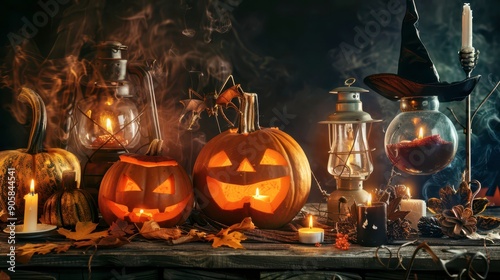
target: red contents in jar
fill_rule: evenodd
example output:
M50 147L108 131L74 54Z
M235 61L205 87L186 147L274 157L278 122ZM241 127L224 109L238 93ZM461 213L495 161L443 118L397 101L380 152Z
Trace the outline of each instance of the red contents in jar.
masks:
M455 152L453 143L444 140L438 135L433 135L410 141L406 141L394 144L390 144L386 145L387 154L391 162L399 169L406 172L416 174L430 174L439 171L448 165L452 160Z

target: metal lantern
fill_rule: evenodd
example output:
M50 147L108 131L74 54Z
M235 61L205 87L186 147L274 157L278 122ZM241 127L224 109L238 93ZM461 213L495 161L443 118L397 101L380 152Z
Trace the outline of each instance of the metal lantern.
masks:
M74 125L70 146L85 164L83 168L83 183L85 187L94 188L96 192L103 175L120 154L133 152L148 144L154 139L160 139L160 133L152 77L149 71L149 66L127 65L127 61L123 56L127 50L127 46L115 41L106 41L97 45L97 51L91 66L91 77L87 84L82 86L83 98L76 103L76 109L73 117ZM128 79L137 79L140 86L132 84Z
M336 112L330 115L327 120L319 122L328 125L329 145L330 145L328 165L327 164L328 172L334 176L337 182L337 189L330 194L328 200L328 220L333 223L346 218L349 212L349 207L354 203L365 203L368 199L368 193L363 188L363 183L373 171L373 166L371 156L371 151L368 144L367 125L376 122L381 120L375 120L366 112L362 111L362 103L360 99L360 93L369 91L362 88L350 86L356 81L353 77L345 81L345 86L333 89L330 93L338 94L338 101L336 105Z

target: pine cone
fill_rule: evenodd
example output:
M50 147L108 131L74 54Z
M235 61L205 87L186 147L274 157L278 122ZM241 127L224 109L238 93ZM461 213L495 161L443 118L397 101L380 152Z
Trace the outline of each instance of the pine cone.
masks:
M457 205L449 209L444 210L442 214L439 219L443 233L451 237L464 237L477 231L477 219L473 215L473 210L469 207L465 207L462 205Z
M411 233L411 226L408 220L406 219L398 219L388 223L387 228L387 236L389 240L390 241L400 239L408 239Z
M441 226L437 218L433 216L432 217L428 217L424 216L425 217L421 217L418 223L418 229L420 233L423 237L434 237L438 238L443 236L444 235L442 229L441 231Z

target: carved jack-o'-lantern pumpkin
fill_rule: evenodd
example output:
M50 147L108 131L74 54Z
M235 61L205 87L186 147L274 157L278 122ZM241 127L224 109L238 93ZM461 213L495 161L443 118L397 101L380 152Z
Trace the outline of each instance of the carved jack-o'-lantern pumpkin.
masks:
M119 160L110 167L104 176L100 186L98 200L99 208L104 219L109 224L119 219L137 223L141 223L151 219L155 221L162 227L170 227L181 224L185 221L191 212L194 201L194 196L191 181L184 169L174 160L158 155L162 144L162 140L154 140L151 144L148 152L144 155L127 154L121 155Z
M218 135L208 142L200 152L195 163L193 174L193 183L197 193L197 200L200 207L207 216L215 220L229 225L240 221L246 217L251 217L256 226L263 228L278 228L289 222L296 216L307 200L310 191L311 173L307 158L300 146L292 137L276 128L260 128L256 118L258 114L255 94L245 94L239 107L247 108L242 113L239 129L231 129Z

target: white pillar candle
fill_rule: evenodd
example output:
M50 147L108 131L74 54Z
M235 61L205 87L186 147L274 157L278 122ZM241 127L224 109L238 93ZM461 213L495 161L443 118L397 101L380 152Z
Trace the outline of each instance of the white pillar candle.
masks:
M23 228L23 232L32 232L36 231L37 227L38 220L37 216L38 202L38 196L39 195L34 192L34 181L32 178L30 188L30 192L24 196L25 202L24 223Z
M401 205L401 211L409 211L409 213L406 217L411 223L411 227L417 230L418 230L418 222L420 218L426 214L426 204L423 200L417 199L402 199L401 202L400 207Z
M309 227L299 229L298 231L299 235L299 241L300 243L309 244L313 244L320 243L324 241L324 229L320 228L315 228L313 227L312 216L309 216Z

